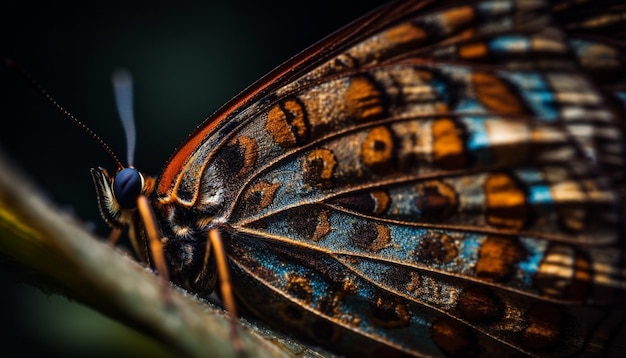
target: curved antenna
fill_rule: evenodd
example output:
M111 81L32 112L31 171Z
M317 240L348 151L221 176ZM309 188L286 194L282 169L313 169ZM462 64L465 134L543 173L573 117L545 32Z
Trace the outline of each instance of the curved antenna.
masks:
M101 146L115 162L120 170L125 167L108 145L88 127L57 103L39 83L31 76L29 72L13 60L8 58L6 61L6 65L18 71L36 91L57 109L57 111L64 115L69 120L85 132Z
M132 77L128 71L124 69L118 69L113 72L112 80L114 89L115 99L118 111L124 130L126 136L127 150L127 163L131 168L133 165L136 139L136 135L133 106Z

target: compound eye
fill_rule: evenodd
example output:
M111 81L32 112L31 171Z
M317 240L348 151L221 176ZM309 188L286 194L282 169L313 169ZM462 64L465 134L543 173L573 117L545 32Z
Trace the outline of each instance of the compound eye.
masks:
M143 184L142 176L137 169L131 168L126 168L117 173L113 182L113 193L119 205L125 209L131 209L136 208L137 199L141 192Z

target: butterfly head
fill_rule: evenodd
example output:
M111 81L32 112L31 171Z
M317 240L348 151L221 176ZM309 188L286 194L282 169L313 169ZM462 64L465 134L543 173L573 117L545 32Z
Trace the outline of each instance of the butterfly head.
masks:
M132 209L136 207L137 198L141 193L143 187L144 181L143 175L139 171L134 168L124 168L117 173L113 181L112 189L114 198L115 198L122 209Z
M109 175L106 169L100 167L91 169L91 173L96 189L98 202L101 214L104 219L110 226L121 228L128 225L132 225L137 207L137 200L140 195L144 195L148 196L153 192L155 182L154 178L146 177L139 171L132 167L123 168L116 173L113 177Z
M149 234L150 226L158 230L158 235L169 239L162 241L169 279L183 287L199 293L204 292L208 293L213 291L217 281L217 275L215 267L215 258L206 239L197 241L197 237L189 233L192 225L184 219L189 216L182 213L177 214L172 206L158 204L154 197L156 181L154 177L145 176L139 171L133 167L119 168L115 175L111 175L103 167L90 169L96 190L99 210L105 222L119 232L127 228L130 242L138 260L151 266L162 273L156 265L155 253L150 250L151 246ZM139 200L142 196L148 198L152 211L152 218L148 219L140 211ZM167 220L168 225L162 226L158 220Z

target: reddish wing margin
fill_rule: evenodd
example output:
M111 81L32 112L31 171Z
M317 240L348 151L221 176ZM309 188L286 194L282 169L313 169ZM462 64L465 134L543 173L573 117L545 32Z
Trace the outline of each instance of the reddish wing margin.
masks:
M208 135L225 123L242 109L255 102L282 85L301 76L357 42L373 33L377 32L380 28L398 20L420 8L424 8L433 3L432 0L424 1L397 1L388 3L344 27L293 57L254 83L221 107L195 129L170 158L159 178L157 189L157 195L164 195L174 186L181 169L190 155L205 139Z

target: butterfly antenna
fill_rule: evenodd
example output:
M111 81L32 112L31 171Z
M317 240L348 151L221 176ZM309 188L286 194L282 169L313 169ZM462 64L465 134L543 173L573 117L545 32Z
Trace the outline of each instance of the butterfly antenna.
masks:
M133 104L133 86L132 77L128 71L124 69L118 69L113 74L112 78L116 103L118 111L124 130L126 136L127 150L127 162L129 166L133 166L136 138Z
M99 144L109 155L115 162L119 168L124 168L124 166L108 145L96 134L88 127L57 103L39 83L34 78L27 70L13 60L11 59L7 59L5 64L9 67L14 69L45 99L50 103L63 115L74 124L80 128Z

